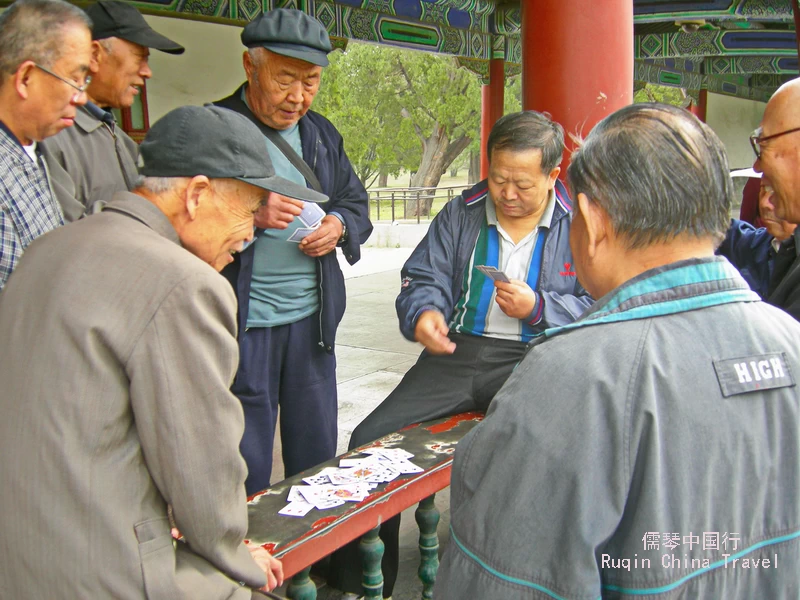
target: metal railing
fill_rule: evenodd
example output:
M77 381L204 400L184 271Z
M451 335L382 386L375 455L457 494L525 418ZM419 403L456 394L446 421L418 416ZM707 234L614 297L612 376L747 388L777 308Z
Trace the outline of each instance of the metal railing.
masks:
M464 190L472 186L468 184L464 185L436 187L372 188L368 190L370 206L370 214L373 221L389 220L394 221L414 221L419 224L423 220L430 220L448 202L459 195Z

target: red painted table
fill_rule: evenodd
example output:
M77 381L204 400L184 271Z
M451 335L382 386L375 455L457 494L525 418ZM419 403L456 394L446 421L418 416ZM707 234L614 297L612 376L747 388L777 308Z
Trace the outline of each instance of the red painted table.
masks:
M384 437L361 448L385 446L401 448L413 454L412 462L425 470L421 473L401 476L391 482L378 485L366 499L359 503L349 503L323 511L313 509L303 518L278 515L278 511L286 505L288 492L292 485L304 485L302 478L315 474L325 467L338 466L339 458L359 454L358 449L324 463L279 483L251 497L248 506L249 527L248 540L264 547L283 562L284 575L288 579L345 544L374 529L382 522L448 486L455 446L463 436L482 420L483 413L466 413L455 416L414 425Z

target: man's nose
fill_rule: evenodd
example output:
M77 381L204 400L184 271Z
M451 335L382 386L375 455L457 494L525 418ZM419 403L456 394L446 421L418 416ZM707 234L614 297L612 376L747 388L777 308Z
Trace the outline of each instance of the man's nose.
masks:
M143 79L148 79L152 77L152 72L147 59L144 59L140 67L139 74Z
M760 157L757 157L756 161L754 162L753 167L754 171L761 173L763 173L762 166L761 167Z
M297 81L290 86L289 91L288 98L290 102L297 103L303 103L303 93L302 82Z

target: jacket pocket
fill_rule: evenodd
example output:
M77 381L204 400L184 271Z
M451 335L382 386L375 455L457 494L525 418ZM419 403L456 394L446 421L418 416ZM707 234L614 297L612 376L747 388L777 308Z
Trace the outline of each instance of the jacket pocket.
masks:
M175 579L176 564L174 544L170 531L169 519L165 517L143 521L134 525L135 534L137 538L146 599L151 600L173 599L179 597Z

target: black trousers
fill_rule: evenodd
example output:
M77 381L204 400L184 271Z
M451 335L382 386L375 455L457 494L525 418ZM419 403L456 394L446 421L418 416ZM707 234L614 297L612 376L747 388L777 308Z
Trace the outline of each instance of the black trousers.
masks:
M353 432L349 445L350 449L366 444L409 425L471 411L486 411L491 401L524 355L527 345L523 342L451 333L456 349L452 355L435 356L423 351L418 361L406 374L398 386ZM361 582L361 561L358 551L359 540L355 540L332 555L329 567L328 582L332 587L355 594L364 594ZM381 524L380 536L385 546L382 567L384 582L384 597L391 596L396 579L399 563L399 539L400 515Z

